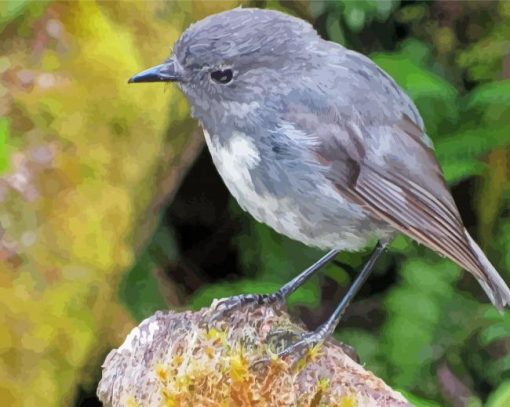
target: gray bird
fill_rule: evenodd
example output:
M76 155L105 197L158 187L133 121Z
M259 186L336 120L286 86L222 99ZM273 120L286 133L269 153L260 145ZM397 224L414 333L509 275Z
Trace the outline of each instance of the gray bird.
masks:
M452 260L475 276L495 306L501 310L510 303L510 290L464 227L457 208L445 183L422 119L415 105L393 79L367 57L321 38L309 23L276 11L244 8L236 9L210 16L190 26L175 44L171 57L162 64L132 77L129 82L176 82L192 106L192 114L201 124L212 159L226 186L242 208L280 233L307 245L330 250L324 257L273 294L236 296L224 303L222 313L246 302L281 302L341 250L358 251L374 241L379 242L348 292L331 317L314 332L306 336L281 354L286 354L322 341L333 332L347 306L369 274L375 262L395 234L400 232Z

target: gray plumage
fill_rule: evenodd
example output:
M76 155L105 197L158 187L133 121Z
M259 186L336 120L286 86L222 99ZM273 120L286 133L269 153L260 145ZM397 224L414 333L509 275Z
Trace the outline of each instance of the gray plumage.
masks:
M410 99L390 77L369 59L338 44L321 39L310 24L279 12L255 9L236 9L209 17L189 27L176 44L170 62L183 75L179 85L191 103L193 113L205 130L206 140L214 162L227 187L242 207L257 219L289 237L317 247L359 250L374 239L387 240L400 231L452 260L473 274L499 309L510 303L510 290L466 231L444 180L418 110ZM231 69L234 78L224 85L211 80L211 70Z

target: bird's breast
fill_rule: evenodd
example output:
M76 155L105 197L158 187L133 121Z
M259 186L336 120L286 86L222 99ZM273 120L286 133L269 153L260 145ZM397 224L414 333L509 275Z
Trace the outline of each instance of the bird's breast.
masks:
M211 136L208 131L204 129L204 136L214 164L230 192L238 201L243 208L246 209L246 204L257 201L257 196L251 175L251 171L255 169L261 161L260 152L256 146L246 134L239 132L235 132L224 140L220 141L216 136Z
M366 219L361 210L349 205L329 186L320 180L319 174L310 173L304 176L298 176L295 169L283 172L284 168L279 165L280 171L276 171L277 163L272 163L272 172L267 174L267 157L262 157L262 153L250 136L240 132L235 132L221 140L215 135L211 135L204 128L204 135L214 164L228 189L243 209L248 212L257 220L268 225L280 233L309 245L324 248L332 247L354 249L365 245L369 234L364 229ZM280 178L285 177L288 184L286 193L281 194L269 192L285 188ZM263 191L259 191L262 183Z

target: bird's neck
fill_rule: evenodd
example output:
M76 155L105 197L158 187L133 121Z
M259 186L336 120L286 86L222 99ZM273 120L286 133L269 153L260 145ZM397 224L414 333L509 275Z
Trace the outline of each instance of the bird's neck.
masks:
M273 121L267 117L267 113L261 109L261 104L257 102L249 102L245 103L228 101L230 102L223 102L221 106L207 111L197 108L193 109L193 117L197 119L202 127L213 137L217 138L217 141L223 144L232 134L239 133L247 134L249 136L255 136L256 134L263 133L265 128Z

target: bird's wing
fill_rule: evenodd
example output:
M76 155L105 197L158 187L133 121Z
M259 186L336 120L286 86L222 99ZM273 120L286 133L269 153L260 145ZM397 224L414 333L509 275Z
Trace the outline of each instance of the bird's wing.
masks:
M334 84L328 88L328 106L311 106L309 100L301 99L288 112L288 118L302 133L309 134L316 142L308 157L324 169L324 175L345 198L361 206L373 218L383 221L422 244L451 259L474 275L480 282L495 304L500 308L510 301L510 291L465 229L455 204L448 189L428 138L425 134L417 110L396 84L385 74L369 77L362 75L358 77L351 72L351 84L342 83L356 102L346 109L344 103L340 109L333 101ZM342 93L342 87L337 87L337 91Z
M319 132L327 127L330 131L336 127L337 134L317 134L317 139L323 141L315 147L312 156L324 169L324 174L339 192L350 201L363 207L371 217L385 222L419 242L450 258L469 271L476 272L480 269L479 263L471 248L457 209L444 181L439 165L431 149L421 135L422 131L406 116L396 123L367 127L347 119L331 123L331 116L319 118L314 129L305 130L309 132Z
M363 137L370 143L353 148L352 144L342 146L338 141L347 139L343 137L337 138L336 147L332 148L331 142L325 143L314 152L317 162L323 166L325 175L344 198L359 205L373 218L387 223L399 231L452 260L475 276L486 292L493 303L500 309L510 303L510 292L507 286L465 229L456 207L443 179L439 165L432 152L431 148L418 137L418 127L413 128L408 118L404 117L401 121L390 126L362 129L358 127L355 132L369 131ZM386 145L391 138L393 143ZM352 151L358 155L353 158ZM409 127L414 133L409 134Z
M368 147L364 157L351 163L356 168L350 180L343 181L336 170L337 164L332 159L327 175L338 190L349 197L352 201L360 205L375 218L385 221L399 231L455 261L464 268L474 273L480 273L480 264L471 247L457 209L445 184L438 163L429 147L423 143L417 134L409 134L403 126L412 127L406 116L401 123L396 123L390 127L386 126L381 129L372 129L371 137L381 132L389 132L386 141L391 137L396 145L379 155L377 146L374 150L373 145ZM323 163L332 158L331 151L316 151ZM418 127L412 130L418 132Z

